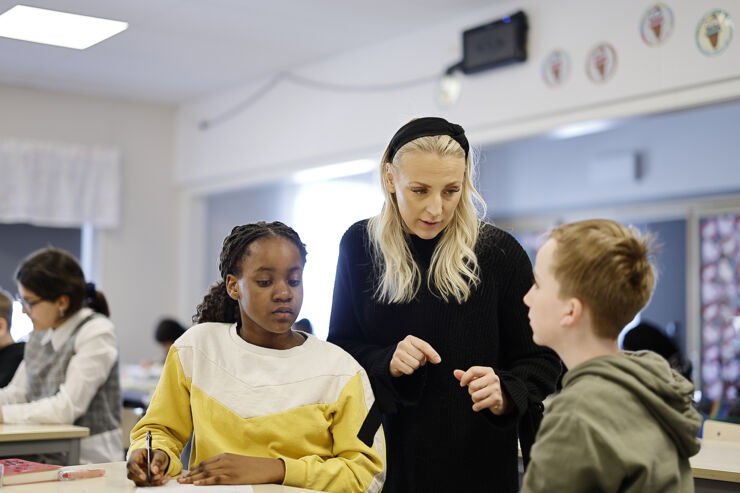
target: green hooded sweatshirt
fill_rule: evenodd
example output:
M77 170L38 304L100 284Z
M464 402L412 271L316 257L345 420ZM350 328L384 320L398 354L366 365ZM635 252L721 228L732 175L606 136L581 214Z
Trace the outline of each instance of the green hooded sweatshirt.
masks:
M693 477L688 458L699 451L700 445L697 435L701 425L701 417L692 404L693 384L671 369L662 357L650 351L639 351L599 357L586 361L569 371L563 378L563 389L547 409L531 452L531 460L523 481L522 492L694 492Z

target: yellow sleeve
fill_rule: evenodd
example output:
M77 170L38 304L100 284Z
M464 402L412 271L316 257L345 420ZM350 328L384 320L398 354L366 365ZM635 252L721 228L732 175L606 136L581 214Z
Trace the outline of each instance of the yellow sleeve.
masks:
M170 463L166 474L174 477L182 471L182 465L179 459L181 452L191 435L193 428L190 404L190 392L191 380L185 377L177 349L173 346L167 356L163 371L145 416L135 425L131 432L131 443L128 455L135 449L146 447L145 440L147 430L151 431L152 437L152 448L164 450L168 454Z
M359 372L347 384L342 391L334 409L330 428L333 439L332 457L307 456L296 459L283 457L286 467L286 472L283 484L287 485L338 493L358 492L378 492L382 487L385 475L385 447L382 427L376 432L372 447L366 446L357 436L368 412L365 396L366 391L371 393L369 382L363 372Z

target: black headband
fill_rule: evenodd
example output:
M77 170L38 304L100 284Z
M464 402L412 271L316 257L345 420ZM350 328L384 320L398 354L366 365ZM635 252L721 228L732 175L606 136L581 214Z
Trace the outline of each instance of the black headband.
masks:
M388 147L388 161L392 162L394 157L400 148L406 144L418 138L430 136L442 135L446 135L458 142L464 151L467 160L469 149L469 144L463 128L459 125L449 122L443 118L435 117L423 117L411 121L400 128L392 138Z

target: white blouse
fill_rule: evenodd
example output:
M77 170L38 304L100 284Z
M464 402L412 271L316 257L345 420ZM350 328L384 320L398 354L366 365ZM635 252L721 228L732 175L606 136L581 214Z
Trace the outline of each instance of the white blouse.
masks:
M113 323L106 317L95 317L79 329L74 346L75 353L70 360L66 372L65 381L55 395L28 403L25 363L21 363L10 383L4 388L0 389L0 401L4 423L36 423L73 424L75 420L84 414L100 386L104 383L117 359L118 353ZM123 459L121 430L112 430L81 439L81 463L116 461ZM88 308L83 308L57 328L47 330L41 344L51 344L55 352L70 338L76 326L93 311Z

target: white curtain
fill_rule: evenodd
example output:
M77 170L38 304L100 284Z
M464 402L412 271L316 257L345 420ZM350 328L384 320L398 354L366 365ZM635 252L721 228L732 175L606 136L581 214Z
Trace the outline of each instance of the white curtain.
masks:
M16 140L0 140L0 222L9 223L23 222L41 226L62 227L79 227L86 223L102 228L114 228L119 224L121 194L120 175L120 153L115 149L96 146L87 146Z

